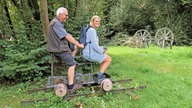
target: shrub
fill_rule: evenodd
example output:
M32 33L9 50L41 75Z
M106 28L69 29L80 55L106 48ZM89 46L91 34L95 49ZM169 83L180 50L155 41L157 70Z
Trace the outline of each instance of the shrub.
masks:
M0 63L0 69L1 73L0 74L0 78L1 80L5 80L17 82L25 81L34 79L36 77L42 77L44 73L45 75L48 68L47 64L48 62L48 58L49 58L48 54L46 50L46 47L41 40L40 43L37 39L36 42L31 42L25 37L20 36L20 39L17 41L11 40L13 41L5 41L3 46L4 48L5 49L0 51L4 53L1 54L1 57L3 57Z

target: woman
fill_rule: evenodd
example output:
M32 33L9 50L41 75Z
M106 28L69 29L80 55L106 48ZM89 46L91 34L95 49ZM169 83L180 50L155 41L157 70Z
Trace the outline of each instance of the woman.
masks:
M87 36L86 40L87 44L83 50L83 58L89 61L91 61L101 63L100 68L100 72L99 72L97 77L100 78L104 77L103 76L103 74L109 66L111 62L111 60L112 60L110 56L106 54L106 49L102 47L99 46L99 40L96 30L96 28L100 27L100 17L96 15L92 17L90 21L90 26L91 26L87 31Z

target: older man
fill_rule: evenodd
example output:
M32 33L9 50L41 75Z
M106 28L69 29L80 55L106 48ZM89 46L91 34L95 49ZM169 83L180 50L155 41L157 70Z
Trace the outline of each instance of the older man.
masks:
M74 84L74 77L76 62L73 57L71 49L69 47L69 42L79 47L80 48L84 48L84 45L79 43L80 42L76 41L69 33L68 34L63 24L63 22L67 22L65 21L69 18L67 9L63 7L61 7L57 9L56 13L56 17L51 21L49 25L48 40L48 51L52 53L56 56L60 57L68 68L68 82L69 86L68 87L69 91L73 91L77 89L78 88L76 84Z

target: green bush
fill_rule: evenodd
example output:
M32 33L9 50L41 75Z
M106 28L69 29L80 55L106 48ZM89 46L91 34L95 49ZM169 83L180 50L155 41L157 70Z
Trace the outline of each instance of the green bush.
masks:
M0 63L0 71L1 71L0 75L0 79L3 80L7 79L5 80L15 81L17 82L31 80L36 77L42 77L44 73L45 74L48 67L47 65L49 56L46 50L47 49L45 45L43 45L43 42L30 42L26 37L22 36L19 37L21 38L17 41L6 41L4 45L3 44L4 50L1 50L1 57L3 57Z

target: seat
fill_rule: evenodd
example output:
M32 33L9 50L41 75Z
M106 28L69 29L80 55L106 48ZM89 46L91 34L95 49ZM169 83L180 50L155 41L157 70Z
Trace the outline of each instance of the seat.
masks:
M92 62L87 60L83 58L82 54L82 50L80 50L75 58L75 59L77 62L77 67L84 66L82 70L84 74L85 73L92 73L96 70L95 69L94 67L98 64L96 62ZM89 72L86 72L87 71Z

